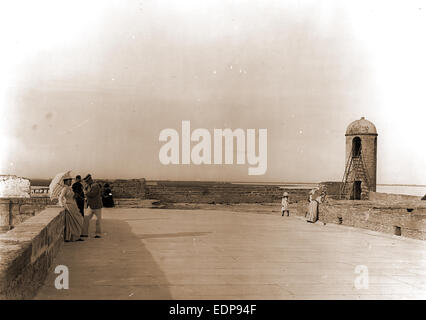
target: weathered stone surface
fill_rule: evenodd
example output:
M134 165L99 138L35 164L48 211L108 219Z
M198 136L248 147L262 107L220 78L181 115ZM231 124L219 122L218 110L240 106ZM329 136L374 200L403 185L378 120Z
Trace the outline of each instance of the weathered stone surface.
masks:
M158 181L154 184L150 183L145 185L147 198L156 199L160 200L165 203L258 203L265 203L280 202L283 194L283 189L277 185L260 185L238 184L211 182L182 182ZM290 202L298 201L303 199L307 199L310 189L294 188L285 190L290 194Z
M112 188L113 197L117 199L157 199L167 203L261 203L280 202L282 197L283 189L277 185L259 185L213 182L169 181L145 181L145 179L125 179L109 180L100 179L95 181L102 184L108 183ZM295 201L306 198L309 189L295 188L291 188L286 190L290 193L290 201Z
M401 227L401 236L418 239L426 240L426 204L419 200L389 201L391 200L375 201L366 201L334 200L330 199L326 203L319 205L319 220L322 222L339 224L381 232L394 234L396 227ZM292 206L296 214L303 217L307 211L308 201L302 201Z
M377 130L374 124L363 117L361 119L357 120L354 121L349 124L346 131L346 135L377 135Z
M32 205L21 205L19 209L19 213L27 215L27 214L34 215L36 211L37 207Z
M32 297L45 278L49 268L54 258L63 242L64 218L64 212L59 208L49 208L27 220L9 232L0 235L0 299L27 299Z
M116 198L145 198L145 179L118 179L112 180L98 179L94 181L99 183L103 186L106 183L108 183L112 189L113 197Z
M4 197L6 198L10 197L23 198L30 198L30 180L12 175L0 175L0 197Z
M51 201L49 197L41 197L37 198L14 198L0 199L0 232L2 227L6 231L18 225L36 214L41 211L48 206L54 205L55 201Z
M0 199L0 232L2 232L6 231L10 229L10 200L8 199Z

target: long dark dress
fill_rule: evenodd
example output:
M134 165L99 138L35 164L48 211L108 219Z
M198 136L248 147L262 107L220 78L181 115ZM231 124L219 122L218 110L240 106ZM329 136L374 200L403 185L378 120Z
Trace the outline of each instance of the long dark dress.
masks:
M104 190L102 196L102 202L104 207L114 207L114 202L111 189L109 188L104 188Z
M78 208L82 216L84 217L84 206L85 202L84 200L85 198L82 184L79 182L77 182L72 185L72 188L75 195L75 200Z

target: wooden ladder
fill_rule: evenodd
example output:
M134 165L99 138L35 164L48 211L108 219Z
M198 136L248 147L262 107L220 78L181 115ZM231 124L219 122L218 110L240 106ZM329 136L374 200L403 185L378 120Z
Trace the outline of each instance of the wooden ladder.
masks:
M346 197L346 189L348 184L357 180L360 179L366 183L368 189L369 189L370 181L363 159L362 154L362 148L358 156L350 156L348 160L346 165L345 170L342 181L340 192L340 199ZM353 180L348 181L349 175L352 170L353 168L354 174Z

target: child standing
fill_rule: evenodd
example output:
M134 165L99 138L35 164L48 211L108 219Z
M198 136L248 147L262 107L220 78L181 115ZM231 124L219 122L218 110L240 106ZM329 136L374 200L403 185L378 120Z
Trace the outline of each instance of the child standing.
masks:
M282 203L281 213L282 211L282 217L286 211L288 217L289 215L289 207L288 209L289 201L289 196L287 192L284 192L283 195L281 205Z

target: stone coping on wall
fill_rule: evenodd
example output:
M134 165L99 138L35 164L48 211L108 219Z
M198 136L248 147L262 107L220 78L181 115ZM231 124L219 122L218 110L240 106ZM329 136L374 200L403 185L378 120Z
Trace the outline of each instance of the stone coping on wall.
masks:
M366 229L415 239L426 240L426 202L419 200L381 201L359 200L338 200L330 199L319 206L319 220L324 223L331 223ZM303 216L307 210L308 202L303 200L296 205L297 211L297 215Z
M351 206L356 207L367 206L373 208L391 208L396 209L417 208L426 209L426 202L421 200L417 199L411 199L395 200L391 201L387 200L342 200L328 199L325 204L346 206L350 205Z
M63 242L64 220L64 212L62 208L58 207L48 207L35 216L30 218L12 230L0 235L0 299L29 299L33 297L39 287L43 282L51 265Z
M8 230L12 229L29 218L37 214L43 210L48 206L54 205L58 201L51 201L49 197L38 197L34 198L0 198L0 232L8 231Z

